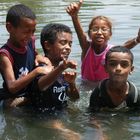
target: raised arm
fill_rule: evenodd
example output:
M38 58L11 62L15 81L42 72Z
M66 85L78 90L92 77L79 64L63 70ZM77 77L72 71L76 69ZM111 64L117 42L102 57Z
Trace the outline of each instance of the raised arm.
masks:
M38 82L39 89L43 91L44 90L46 90L55 80L56 82L56 80L61 73L66 69L68 68L75 69L77 64L73 61L71 60L63 60L63 63L62 63L52 70L50 73L43 76L42 75Z
M140 43L140 27L138 33L137 37L136 37L125 42L123 46L128 48L129 49L133 48L134 47L138 44Z
M74 2L69 5L66 9L66 12L71 16L73 23L75 29L78 37L81 48L82 49L82 53L85 53L87 51L88 47L87 37L85 32L83 30L82 26L80 22L80 20L78 16L78 12L79 12L81 5L82 7L83 0L79 0L79 2Z
M75 80L76 78L76 72L74 71L65 71L64 73L63 71L68 68L70 68L75 69L76 67L76 63L73 61L68 61L64 60L62 64L61 64L57 67L51 72L48 75L44 76L40 79L38 85L39 83L39 87L41 91L42 89L44 90L48 87L56 80L59 75L63 72L63 73L64 78L64 82L65 81L69 84L67 94L72 101L77 101L75 100L79 99L79 92L76 86Z

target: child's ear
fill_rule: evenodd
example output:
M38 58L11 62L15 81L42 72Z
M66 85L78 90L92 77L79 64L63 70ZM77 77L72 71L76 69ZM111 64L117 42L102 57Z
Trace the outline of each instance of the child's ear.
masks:
M132 65L131 70L129 73L131 75L134 70L134 65L133 67Z
M45 40L44 45L45 50L47 50L47 53L50 49L50 44L47 40L46 42Z
M6 28L9 33L12 31L13 27L14 26L10 24L12 23L8 22L6 24Z

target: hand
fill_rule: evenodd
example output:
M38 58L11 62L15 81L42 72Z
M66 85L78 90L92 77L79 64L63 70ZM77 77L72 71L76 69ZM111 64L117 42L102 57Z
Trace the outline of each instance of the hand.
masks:
M63 61L60 65L62 66L64 70L68 68L75 69L76 69L77 63L73 60L69 60L63 59Z
M9 99L5 101L5 106L9 108L9 107L13 108L14 107L25 105L27 105L29 103L29 99L28 99L25 97L18 97L14 99Z
M37 56L36 54L35 65L36 66L37 66L41 63L43 63L47 65L50 65L51 62L50 61L47 57L45 57L42 55L38 54Z
M69 5L66 9L66 11L69 15L73 17L73 16L77 16L77 15L79 11L81 6L82 6L83 0L79 0L79 2L74 2Z
M76 72L72 71L68 71L70 72L66 71L63 73L64 79L64 80L68 82L69 83L75 83L76 76Z
M38 76L39 75L42 74L40 75L44 74L42 75L50 73L54 68L54 66L50 65L42 65L44 66L39 66L35 69Z

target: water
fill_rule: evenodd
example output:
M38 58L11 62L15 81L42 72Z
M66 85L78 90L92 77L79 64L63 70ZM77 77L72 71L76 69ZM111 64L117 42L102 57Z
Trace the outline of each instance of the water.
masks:
M53 129L52 125L56 119L63 123L64 127L80 134L82 140L96 140L101 139L100 136L101 135L107 136L110 140L140 140L140 111L118 112L103 112L96 114L90 114L85 111L87 107L89 102L89 98L92 87L92 83L85 84L81 84L80 75L80 55L81 51L77 37L75 33L71 19L65 11L66 6L72 2L72 0L17 0L0 0L0 45L4 44L7 40L8 34L5 28L5 19L6 13L9 7L20 2L25 4L32 8L35 12L37 16L38 21L37 28L35 35L37 36L36 45L39 50L41 47L39 40L39 34L43 26L48 23L53 22L57 22L66 24L70 26L73 32L73 46L71 55L71 59L76 59L78 62L78 74L77 83L80 90L81 98L79 101L74 104L70 105L70 108L66 111L61 113L57 112L52 119L44 114L40 114L32 113L31 110L17 109L10 111L0 111L0 140L63 140L67 139L68 140L72 139L71 132L65 131L66 129L61 130ZM99 15L103 15L107 16L111 18L113 23L113 35L109 43L117 44L121 44L132 37L136 37L139 28L140 18L140 11L139 13L140 5L140 0L98 0L84 0L84 3L80 11L79 15L83 26L85 31L87 31L89 22L93 16ZM139 53L140 49L138 44L136 47L132 49L135 57L134 65L136 69L130 77L130 80L134 82L140 88L139 76L140 66L140 58ZM2 83L1 79L0 83Z

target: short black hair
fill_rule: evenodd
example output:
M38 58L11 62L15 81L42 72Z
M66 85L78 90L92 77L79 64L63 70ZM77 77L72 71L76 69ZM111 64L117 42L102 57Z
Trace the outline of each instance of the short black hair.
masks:
M54 44L57 39L58 32L59 33L64 32L72 34L72 32L70 28L71 27L69 27L66 25L59 23L50 23L48 24L42 29L40 37L40 42L45 53L46 53L46 51L44 47L44 42L47 41L51 44Z
M131 63L132 65L133 63L134 57L132 51L131 53L130 49L127 48L122 46L115 46L110 49L109 50L106 55L105 59L105 63L106 65L111 53L114 52L119 52L128 53L130 55Z
M35 20L36 18L35 13L28 7L22 4L19 4L12 6L8 11L6 19L6 22L10 22L14 27L18 27L20 23L21 18L29 18Z

